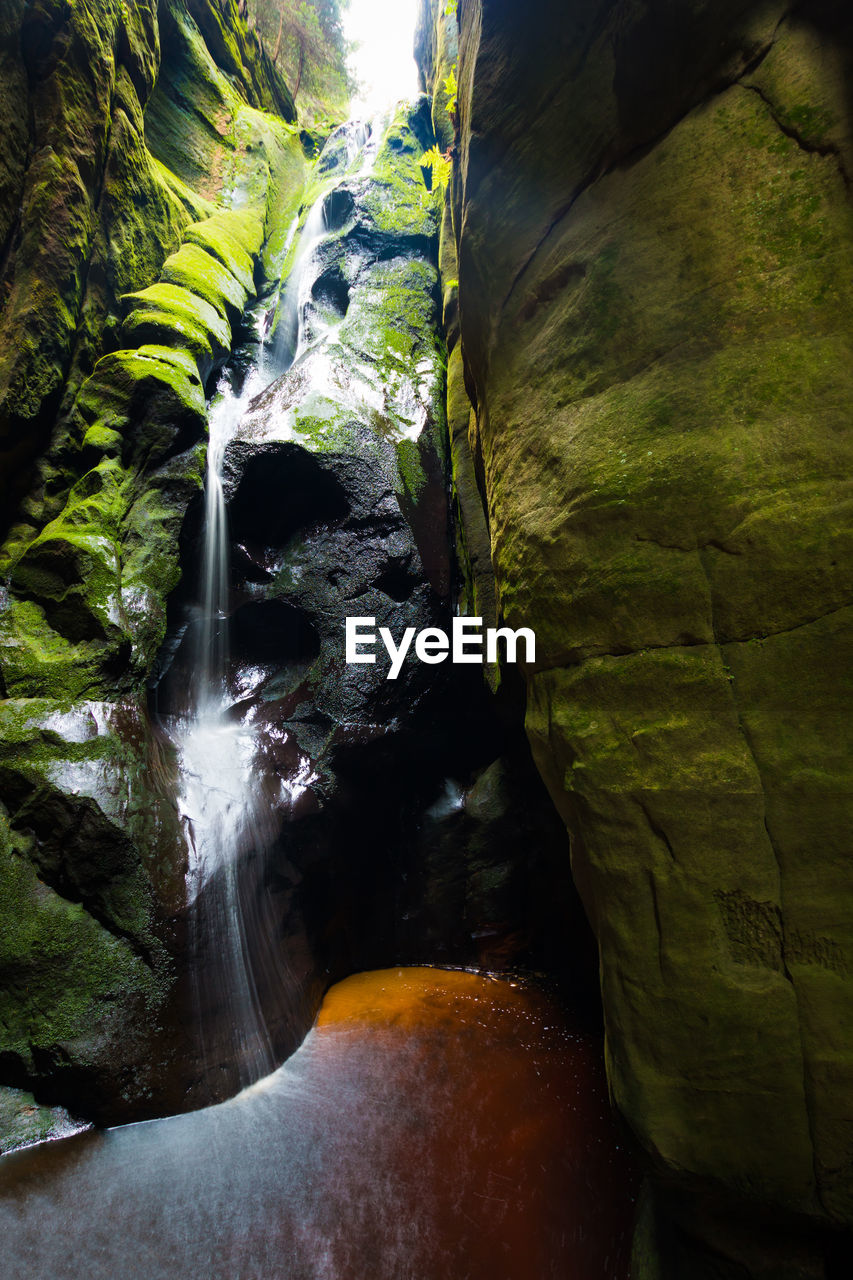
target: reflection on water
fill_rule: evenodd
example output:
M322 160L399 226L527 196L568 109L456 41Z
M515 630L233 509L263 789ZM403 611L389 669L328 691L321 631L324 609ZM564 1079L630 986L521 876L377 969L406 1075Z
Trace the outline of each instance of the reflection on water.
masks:
M633 1175L613 1136L597 1042L566 1027L554 1006L535 990L467 973L408 968L361 975L333 987L304 1046L280 1069L229 1101L200 1112L70 1139L0 1160L1 1220L8 1280L254 1280L616 1280L625 1280L633 1199Z

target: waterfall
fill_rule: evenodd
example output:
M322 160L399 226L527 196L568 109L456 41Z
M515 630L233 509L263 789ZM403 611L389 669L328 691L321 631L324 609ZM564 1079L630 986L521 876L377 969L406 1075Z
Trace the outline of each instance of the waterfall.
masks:
M321 241L326 231L325 204L326 194L325 190L313 204L305 220L296 255L280 304L280 316L273 350L274 358L282 372L298 359L304 344L304 307L307 299L304 295L306 268L314 251Z
M281 373L298 361L309 345L311 338L306 321L306 311L310 300L311 274L307 267L330 230L327 213L327 200L335 182L324 187L312 205L303 224L296 253L279 305L279 314L272 346L274 363ZM340 163L336 167L345 172L352 171L359 158L362 164L352 175L360 179L369 175L381 143L388 117L387 113L369 122L351 121L341 126L329 140L326 149L341 147Z
M260 1004L255 976L246 943L250 925L240 883L240 856L250 850L261 853L274 835L262 801L252 783L254 747L250 730L231 715L227 675L228 653L229 557L227 517L222 480L224 449L261 381L260 367L252 371L238 395L224 377L210 414L201 581L201 617L197 635L192 712L182 724L179 743L183 789L179 802L188 829L190 848L188 891L194 996L203 1060L209 1059L204 1041L205 1009L211 992L217 992L232 1030L234 1057L241 1086L246 1086L272 1071L276 1065L271 1041ZM213 963L203 967L198 961L203 955L212 955Z
M203 1069L236 1067L240 1087L247 1087L272 1071L278 1064L264 1013L257 965L264 964L267 987L286 992L290 978L280 947L263 945L277 927L264 888L264 857L278 836L277 810L308 784L303 776L269 779L258 765L258 744L251 720L244 721L234 708L238 698L229 686L230 561L228 519L223 483L225 453L252 401L299 358L311 341L306 321L312 281L312 258L328 231L325 209L329 190L340 178L336 174L312 203L299 232L294 259L278 301L278 323L271 343L264 345L264 317L257 322L257 357L242 382L226 369L210 407L200 579L188 712L171 731L179 752L182 787L179 804L188 835L189 855L187 890L193 995ZM346 171L361 156L372 134L368 125L350 124L337 131L345 143ZM205 1028L213 1014L228 1025L231 1043L224 1050L208 1043ZM283 256L290 252L297 228L294 222Z

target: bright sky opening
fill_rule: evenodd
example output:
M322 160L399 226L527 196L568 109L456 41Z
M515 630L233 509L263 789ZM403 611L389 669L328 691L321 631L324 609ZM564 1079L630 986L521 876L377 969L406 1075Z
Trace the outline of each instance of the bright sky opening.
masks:
M348 39L358 44L349 60L350 67L361 87L353 99L352 112L356 115L387 107L402 98L409 99L418 94L417 71L413 55L413 46L418 0L351 0L344 14L344 28Z

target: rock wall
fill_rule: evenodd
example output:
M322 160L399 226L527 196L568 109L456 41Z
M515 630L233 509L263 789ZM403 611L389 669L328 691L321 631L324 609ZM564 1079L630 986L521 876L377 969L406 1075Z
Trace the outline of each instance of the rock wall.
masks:
M537 663L527 670L527 730L539 769L570 832L573 873L598 939L611 1094L654 1174L657 1196L638 1238L638 1275L841 1276L848 1243L809 1244L804 1222L843 1232L853 1224L853 943L851 830L851 475L853 220L851 216L851 23L843 3L726 3L459 0L458 103L450 208L458 268L447 250L444 298L453 342L458 277L459 354L450 354L449 405L463 539L480 548L486 523L500 617L537 630ZM443 69L443 4L423 7L420 44L424 80L432 92ZM489 593L482 550L467 570L472 602Z
M2 997L0 1079L103 1119L175 1108L169 1067L180 1047L168 1020L186 852L174 803L174 763L147 718L145 684L165 633L167 598L180 578L178 541L187 506L203 484L207 381L226 355L268 258L279 252L307 171L289 94L231 3L46 3L5 6L0 21L4 118L10 122L0 185L3 303L0 319L0 407L6 539L0 551L0 885Z

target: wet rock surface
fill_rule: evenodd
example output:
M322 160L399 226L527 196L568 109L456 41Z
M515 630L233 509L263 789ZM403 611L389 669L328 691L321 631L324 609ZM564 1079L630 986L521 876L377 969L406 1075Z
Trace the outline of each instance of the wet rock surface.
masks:
M487 701L478 670L407 661L394 681L380 644L373 664L345 663L345 618L370 617L400 641L406 628L451 627L451 569L445 472L444 365L435 263L438 205L424 189L419 166L423 105L400 111L379 133L333 136L319 161L321 229L304 257L287 284L270 340L297 354L289 371L254 398L223 451L222 478L229 529L230 593L222 628L228 642L228 717L252 737L251 789L264 798L264 832L247 837L237 854L244 878L240 901L245 918L265 920L246 938L260 1001L279 1059L299 1042L328 980L380 963L430 961L501 968L550 966L583 988L589 941L564 861L555 853L565 839L530 768L527 750ZM191 599L177 606L163 674L151 695L165 726L180 720L186 708L202 619ZM233 1089L234 1064L228 1062L228 1030L212 997L207 1006L206 1054L217 1063L207 1080L213 1091ZM191 515L186 528L185 564L201 564L199 518ZM546 917L569 932L562 953L549 945ZM225 398L240 391L239 367L222 384ZM198 961L203 970L216 963L212 952Z
M599 941L610 1078L615 1101L677 1208L680 1234L641 1275L822 1275L850 1257L849 1238L780 1247L771 1236L799 1220L850 1231L853 1071L849 760L851 755L849 487L851 385L850 20L843 4L513 5L484 0L459 6L459 103L451 207L457 254L443 251L451 318L457 277L461 351L450 364L449 398L458 507L468 531L470 598L482 598L483 529L471 483L485 508L500 614L537 631L537 666L527 672L527 730L538 766L571 833L573 870ZM435 104L449 54L439 5L422 22L422 63Z

